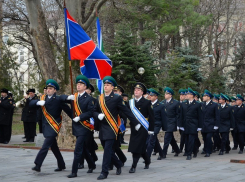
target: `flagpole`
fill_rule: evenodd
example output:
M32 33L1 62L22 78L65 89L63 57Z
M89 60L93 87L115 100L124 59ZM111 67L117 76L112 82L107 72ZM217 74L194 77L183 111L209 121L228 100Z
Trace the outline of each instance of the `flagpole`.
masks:
M72 68L71 64L72 66L71 61L70 59L69 61L69 67L70 75L71 89L71 95L73 95L74 94L73 85ZM75 116L75 112L74 101L71 101L71 103L73 107L72 106L73 110L72 108L73 112L72 110L74 118ZM66 8L65 0L64 1L64 8Z

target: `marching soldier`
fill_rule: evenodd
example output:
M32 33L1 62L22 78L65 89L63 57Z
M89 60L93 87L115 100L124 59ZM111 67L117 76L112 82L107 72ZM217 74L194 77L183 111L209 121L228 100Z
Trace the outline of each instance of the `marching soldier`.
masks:
M167 118L165 122L164 121L164 126L163 130L165 131L164 141L163 152L163 158L166 158L168 147L171 142L172 147L175 152L175 155L173 156L177 157L180 152L180 150L177 144L175 138L174 140L173 132L177 131L177 123L179 116L179 106L180 108L179 102L173 99L172 96L174 95L174 91L171 88L167 87L164 89L165 95L165 100L161 102L164 104L165 108L166 116Z
M147 153L146 150L146 143L148 136L148 134L154 134L154 113L152 108L153 108L150 100L145 99L143 96L146 92L147 90L144 84L139 82L133 86L134 90L134 98L129 101L129 105L131 110L133 114L140 124L135 125L131 120L129 117L131 132L130 139L128 151L132 153L133 161L133 163L130 170L129 169L129 173L135 173L138 161L141 156L145 161L145 168L143 169L149 169L150 162L150 158Z
M194 154L193 158L197 156L197 150L195 150L195 142L198 137L198 131L200 131L202 127L202 118L201 103L199 103L194 99L195 95L195 93L192 89L188 88L187 97L188 97L188 101L184 103L182 103L180 115L180 129L182 129L185 133L186 154L187 156L186 160L191 160L192 158L192 151Z
M121 170L122 164L120 160L116 156L113 150L113 146L117 138L119 130L120 123L120 119L118 116L120 111L122 112L130 119L131 125L135 126L139 124L139 123L126 106L121 96L115 95L113 91L114 87L117 86L115 79L110 76L106 76L103 80L104 86L104 94L101 94L98 98L98 103L95 108L95 112L93 113L94 119L98 121L99 127L99 137L104 150L102 166L102 170L100 176L96 179L101 180L106 179L109 173L108 171L111 160L117 169L116 174L119 175L121 174Z
M163 128L163 124L166 119L166 116L165 109L164 105L159 102L158 97L160 94L156 91L154 89L150 89L151 92L150 92L149 96L153 107L155 123L154 128L154 134L148 136L148 141L147 152L149 157L151 157L151 153L156 146L156 150L159 151L159 156L157 159L157 160L161 160L163 157L163 153L158 139L157 136L160 131L161 128Z
M80 163L78 165L78 169L83 169L84 167L84 160L85 158L87 162L89 166L89 167L89 169L87 173L92 173L93 171L93 167L90 167L90 166L94 166L95 169L95 163L98 159L98 158L95 151L98 149L98 146L94 139L94 130L93 130L89 132L87 137L86 138L85 143L83 149L83 151ZM89 88L88 86L86 90L85 90L90 97L91 95L92 100L93 100L94 104L98 102L97 101L96 99L92 97L92 93L94 92L94 88L93 85L89 84ZM90 121L91 124L94 123L94 120L91 116ZM92 164L91 161L91 156L94 162ZM84 151L85 150L87 151Z
M38 107L30 107L29 104L32 100L38 100L38 98L35 93L35 89L30 89L28 90L29 96L30 97L26 99L25 105L23 109L25 111L25 115L23 119L23 120L25 127L25 134L26 140L23 142L34 142L34 140L36 133L36 129L37 111Z
M218 128L220 122L220 118L219 107L217 103L215 103L211 100L213 97L213 95L207 90L205 90L203 96L203 103L202 107L203 117L203 122L202 131L204 143L204 151L202 154L206 153L205 157L210 157L210 155L212 152L212 138L213 134Z
M12 99L10 98L8 94L8 90L4 88L2 89L1 90L0 110L0 143L8 144L11 136L11 119L12 115L13 103Z
M60 96L56 95L56 91L60 90L59 89L59 85L54 79L50 79L46 81L47 89L47 95L43 95L40 101L36 100L32 100L29 105L30 107L34 107L41 106L43 114L42 120L43 134L45 138L44 142L42 147L38 153L34 162L36 166L31 169L38 172L42 171L41 170L41 167L50 147L57 160L58 164L58 168L54 170L57 171L61 171L66 168L64 160L61 154L57 144L56 138L60 130L62 122L61 113L63 109L71 119L72 115L71 114L71 110L67 104L65 104L67 96L63 95L64 96Z
M185 135L183 130L179 129L180 125L180 121L178 118L178 122L177 126L179 130L180 136L180 151L181 153L184 147L185 141ZM181 108L181 103L186 102L187 98L186 97L186 89L181 89L179 90L180 100L180 106Z
M219 103L219 99L220 95L216 94L213 94L213 96L212 101L216 103Z
M72 132L75 137L76 135L76 144L74 152L74 158L72 166L72 173L66 177L71 178L77 177L78 165L82 156L83 151L84 152L88 152L88 156L90 156L89 163L89 173L90 173L95 169L95 165L93 160L88 151L83 149L86 139L89 136L90 132L94 130L94 125L90 123L90 118L92 117L94 108L94 103L92 97L88 95L86 91L85 90L89 87L90 83L87 77L83 75L78 75L76 78L77 89L77 93L73 95L71 95L66 98L68 100L73 100L70 102L75 113L73 113L72 126Z
M236 127L236 128L238 135L239 147L240 149L239 154L242 154L244 149L244 143L245 127L245 105L243 104L244 100L244 98L239 94L237 94L236 101L236 103L237 105L233 107L234 116Z
M220 123L218 127L219 127L219 131L221 136L221 148L219 154L219 155L223 155L224 151L226 151L226 153L229 153L230 149L231 149L229 145L230 144L229 139L229 134L230 130L234 128L234 118L232 110L232 107L228 104L226 102L229 98L225 95L221 93L220 96L219 102L220 104Z
M233 139L234 146L233 146L232 150L237 150L238 146L238 140L239 136L238 135L237 129L235 126L232 131L231 129L231 132ZM231 105L232 107L236 106L236 98L235 97L231 97Z

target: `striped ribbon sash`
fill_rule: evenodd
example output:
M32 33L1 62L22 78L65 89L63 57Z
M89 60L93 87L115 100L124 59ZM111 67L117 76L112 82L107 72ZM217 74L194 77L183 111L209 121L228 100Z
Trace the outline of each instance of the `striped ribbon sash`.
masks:
M119 115L118 116L118 124L110 112L105 103L105 98L104 94L101 94L99 97L99 104L102 111L105 116L105 118L110 126L114 132L116 136L117 136L119 129L120 124L121 126L121 121Z
M74 95L75 97L74 102L75 114L76 116L80 116L82 113L82 112L79 105L78 100L78 93L75 93ZM94 130L94 125L90 123L87 121L79 121L84 127L92 131Z
M147 120L135 106L135 101L136 100L133 99L129 100L129 104L132 112L137 119L143 126L148 132L149 125L149 122Z
M41 106L43 114L49 124L54 130L57 134L58 134L62 125L62 123L58 123L52 116L53 115L50 115L47 111L45 106ZM45 102L46 95L42 95L41 100L44 100Z

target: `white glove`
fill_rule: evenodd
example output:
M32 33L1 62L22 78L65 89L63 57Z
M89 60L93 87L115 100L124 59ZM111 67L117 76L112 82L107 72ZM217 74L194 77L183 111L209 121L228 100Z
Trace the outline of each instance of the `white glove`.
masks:
M177 126L177 130L179 130L181 128Z
M214 126L214 130L217 130L219 128L216 126Z
M154 132L152 131L148 131L149 136L150 135L154 135Z
M80 121L80 117L77 117L73 118L73 121L76 122Z
M183 131L184 131L184 128L182 127L178 128Z
M74 100L75 98L75 96L73 95L69 95L67 98L67 100Z
M198 128L197 131L201 131L202 129L203 128Z
M98 116L99 121L100 120L103 120L105 116L103 113L100 113Z
M231 132L233 129L234 128L230 128Z
M138 131L141 126L141 124L137 124L135 127L135 130Z
M39 100L36 104L36 105L43 106L45 105L45 101L41 100L40 102Z

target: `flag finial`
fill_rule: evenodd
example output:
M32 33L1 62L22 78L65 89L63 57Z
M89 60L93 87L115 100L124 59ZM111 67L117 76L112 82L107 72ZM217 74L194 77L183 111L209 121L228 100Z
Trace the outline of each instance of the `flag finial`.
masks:
M64 1L64 8L66 8L66 5L65 0Z

